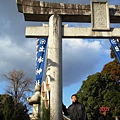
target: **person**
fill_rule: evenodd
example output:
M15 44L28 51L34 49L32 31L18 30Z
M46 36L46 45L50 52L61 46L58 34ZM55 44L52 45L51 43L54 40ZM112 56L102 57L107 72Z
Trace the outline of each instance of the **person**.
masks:
M64 113L64 115L69 115L71 120L89 120L87 118L86 109L85 111L85 106L80 102L78 102L78 98L76 94L73 94L71 97L72 103L68 108L68 110L64 104L63 104L62 108Z

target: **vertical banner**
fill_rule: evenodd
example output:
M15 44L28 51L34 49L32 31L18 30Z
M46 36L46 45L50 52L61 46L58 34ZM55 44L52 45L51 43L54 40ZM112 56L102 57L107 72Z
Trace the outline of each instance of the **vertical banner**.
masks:
M120 51L119 40L117 39L109 39L110 42L113 49L118 60L120 63Z
M46 88L46 84L48 84L44 81L47 79L43 78L47 76L46 75L44 76L45 71L46 67L45 62L46 64L46 60L47 46L47 40L49 39L45 38L40 38L36 40L36 85L40 85L41 87L41 94L40 105L40 109L39 107L40 111L40 120L50 120L50 111L49 106L47 109L45 105L47 98L46 100L46 96L45 98L47 92Z
M42 83L42 78L44 70L45 59L46 55L47 47L47 38L38 38L36 41L36 83L37 85L41 85Z

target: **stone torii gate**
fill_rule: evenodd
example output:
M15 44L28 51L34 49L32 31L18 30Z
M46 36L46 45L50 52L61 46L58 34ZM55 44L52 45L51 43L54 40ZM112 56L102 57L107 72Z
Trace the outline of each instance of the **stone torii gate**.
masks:
M108 5L108 2L103 0L91 0L90 5L73 4L55 3L39 1L29 0L16 0L18 8L18 11L24 14L25 21L50 22L48 26L30 26L26 27L26 34L25 32L26 37L32 38L43 37L48 37L48 53L47 60L48 58L47 69L47 75L49 75L51 80L50 101L50 108L51 120L62 120L62 38L120 38L120 28L110 28L110 23L120 23L120 6L116 5ZM76 22L91 23L91 27L89 28L80 28L68 27L62 26L62 22Z

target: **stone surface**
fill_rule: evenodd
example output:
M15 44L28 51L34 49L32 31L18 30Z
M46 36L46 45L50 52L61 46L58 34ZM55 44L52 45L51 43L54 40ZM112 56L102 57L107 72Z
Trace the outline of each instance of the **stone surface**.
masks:
M50 117L51 115L50 120L62 120L62 39L61 28L62 24L61 17L58 15L52 15L49 20L49 31L48 44L47 67L47 76L49 76L51 81L50 84Z
M36 38L34 37L38 38L41 34L41 37L45 37L48 36L49 32L48 26L41 27L43 26L40 27L36 26L37 27L33 26L27 26L26 28L25 35L26 37L30 37L33 38L31 37Z
M36 104L40 104L41 92L41 90L40 85L36 85L35 88L35 94L32 96L28 98L27 99L28 103L31 105Z
M100 39L104 38L102 39L107 38L120 38L120 28L112 28L108 31L92 31L92 29L90 28L84 28L68 27L62 27L62 38L102 38ZM36 27L27 27L26 30L26 37L32 38L33 37L48 37L49 35L49 26L47 27L41 27L43 26L39 27L38 26Z
M50 120L62 120L62 37L70 38L84 38L82 37L91 38L101 38L120 37L119 33L120 29L118 28L112 29L111 27L110 31L92 31L92 28L75 28L63 27L62 29L62 22L91 22L91 9L90 5L71 4L57 3L44 2L40 1L28 0L17 0L18 10L19 12L23 13L26 21L34 21L45 22L49 22L49 26L37 27L27 27L26 30L26 36L29 37L48 37L48 42L47 71L47 76L49 76L51 81L50 100ZM112 23L120 23L120 6L114 5L110 6L109 5L110 21ZM41 107L33 104L35 109L33 110L33 114L37 109L38 113L36 111L35 113L39 114L39 108ZM108 24L104 24L104 26L106 25ZM97 12L96 15L98 14Z
M109 14L108 2L94 2L94 0L91 4L91 15L92 29L95 30L110 30L110 27Z
M38 104L33 104L33 109L32 114L29 115L31 120L40 120L40 105Z
M30 119L33 120L39 120L40 118L40 104L41 92L40 94L41 89L40 85L36 85L35 88L35 94L32 96L28 98L27 99L28 103L33 106L33 110L31 116L30 114Z
M91 22L91 9L90 5L73 4L56 3L46 2L41 1L27 0L16 0L19 12L24 13L25 20L28 21L42 21L47 22L49 21L49 17L53 14L57 14L61 15L62 21L65 22ZM118 5L109 5L110 21L112 23L120 23L120 6Z

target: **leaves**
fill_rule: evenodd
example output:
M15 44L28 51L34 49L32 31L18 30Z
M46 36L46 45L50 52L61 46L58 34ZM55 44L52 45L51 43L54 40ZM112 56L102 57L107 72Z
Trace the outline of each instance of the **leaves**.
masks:
M7 94L2 94L4 95L0 95L0 107L1 105L0 110L0 120L22 120L20 119L25 120L30 120L28 114L27 113L28 111L26 106L20 103L19 103L15 106L12 96L10 96Z
M83 84L80 89L77 93L79 98L79 102L80 100L86 107L89 119L92 120L96 119L97 120L100 116L101 118L101 113L99 111L99 107L104 106L112 108L110 109L112 110L108 113L113 117L115 117L115 115L120 114L120 112L119 107L118 108L116 112L115 111L115 107L120 105L119 98L120 100L120 85L115 82L117 81L113 81L109 75L111 74L106 74L104 75L100 73L97 73L90 76L88 76L86 81L83 81Z

